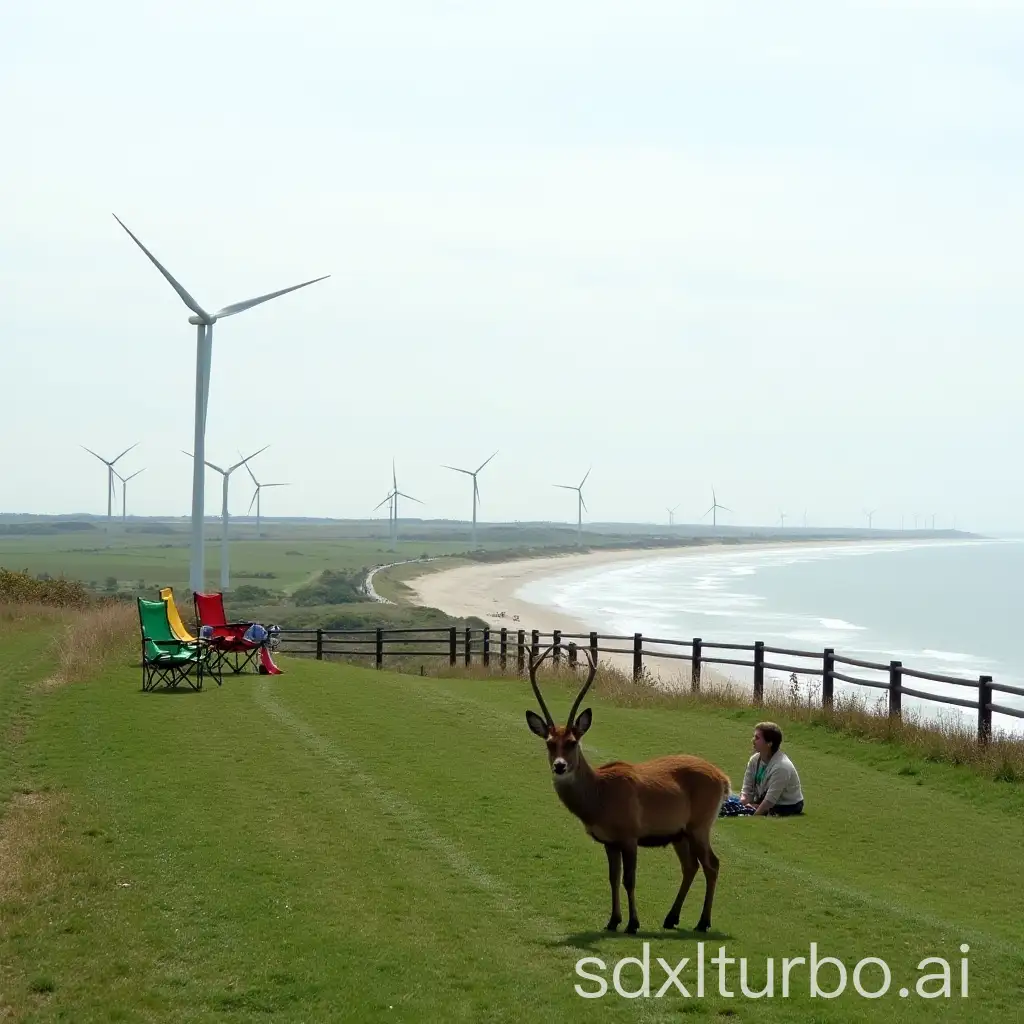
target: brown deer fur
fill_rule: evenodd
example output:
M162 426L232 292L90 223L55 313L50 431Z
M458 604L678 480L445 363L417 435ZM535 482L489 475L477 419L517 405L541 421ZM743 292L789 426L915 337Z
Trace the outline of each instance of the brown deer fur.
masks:
M680 861L683 874L681 886L663 924L668 929L678 925L681 907L699 867L704 869L706 888L703 909L695 930L706 931L711 927L711 912L720 863L711 846L710 833L722 804L732 788L728 777L711 763L690 755L668 755L637 764L616 761L594 768L585 760L579 742L592 723L591 709L574 716L597 671L588 649L583 648L591 665L588 679L574 704L566 726L555 725L545 705L536 681L536 670L552 648L530 663L531 683L545 717L527 711L529 729L545 739L556 793L566 808L580 820L589 836L604 845L607 854L613 907L606 929L614 931L621 922L619 880L625 883L629 913L626 931L632 933L639 929L634 893L638 847L673 846Z

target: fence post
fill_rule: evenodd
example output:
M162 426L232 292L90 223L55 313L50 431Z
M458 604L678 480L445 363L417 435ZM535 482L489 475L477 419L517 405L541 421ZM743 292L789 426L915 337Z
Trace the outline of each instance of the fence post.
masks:
M598 665L598 635L594 630L590 634L589 640L591 656L595 667Z
M524 672L525 666L525 632L522 628L517 631L517 670L520 675Z
M992 676L981 676L979 680L978 701L978 742L983 745L987 745L991 738L992 718L991 704L993 695L991 687L992 681Z
M898 719L901 715L901 702L902 690L901 686L902 670L902 663L898 661L891 661L890 666L889 697L889 717Z
M643 671L643 643L642 634L638 632L634 634L633 661L633 678L634 682L639 682L642 677Z
M825 648L823 655L822 696L822 708L833 709L833 693L834 681L833 674L835 665L834 658L834 649L830 648Z
M316 660L323 660L323 629L318 628L316 632L317 635L316 640Z
M701 685L701 648L702 642L701 638L694 638L692 642L692 653L691 657L692 667L692 682L691 684L692 692L699 692Z
M556 667L559 665L560 659L561 631L557 629L553 631L552 639L553 643L552 656L552 665Z
M753 696L755 704L759 704L763 702L764 679L764 641L755 641L754 647L753 672Z
M539 637L539 631L535 629L531 631L531 656L532 660L536 660L539 655L540 642Z
M482 635L482 652L483 664L485 667L489 666L490 660L490 632L489 627L484 627Z
M500 667L503 673L505 671L507 664L507 627L502 627L500 631Z
M383 637L383 630L381 627L377 627L376 632L376 666L378 669L382 667L383 661L383 650L384 646Z
M455 666L457 659L457 628L453 626L449 628L449 662L450 666Z
M464 662L467 667L471 664L471 627L465 627L465 639Z
M575 641L570 641L568 648L568 663L571 668L575 669L577 665L577 649Z

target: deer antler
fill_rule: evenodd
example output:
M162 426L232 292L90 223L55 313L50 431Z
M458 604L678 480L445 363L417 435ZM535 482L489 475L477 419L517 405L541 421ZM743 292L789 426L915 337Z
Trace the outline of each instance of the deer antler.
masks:
M589 647L582 647L581 649L586 656L590 667L587 681L577 697L568 717L567 728L570 728L574 722L576 713L583 699L591 685L596 675L596 664Z
M549 646L540 657L535 660L531 652L528 652L529 658L529 668L531 685L545 718L547 725L552 728L555 724L540 692L536 677L536 673L537 669L553 648Z

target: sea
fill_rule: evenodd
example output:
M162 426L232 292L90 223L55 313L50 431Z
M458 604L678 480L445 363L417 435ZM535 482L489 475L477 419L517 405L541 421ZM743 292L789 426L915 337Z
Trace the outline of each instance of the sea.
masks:
M562 611L601 633L687 640L698 637L705 643L750 644L760 639L768 646L813 652L833 648L837 655L886 664L896 659L909 668L976 681L988 674L995 684L1024 687L1024 539L935 540L719 546L679 555L565 571L531 581L517 591L517 598ZM903 708L921 716L976 722L977 711L904 696ZM904 677L903 685L923 692L976 700L974 688ZM767 671L768 679L807 689L821 687L812 677ZM993 720L995 730L1024 735L1024 720L996 713ZM837 665L837 670L859 679L885 682L888 673ZM836 682L835 694L857 691L876 702L885 692ZM796 667L820 667L822 661L770 655L767 660ZM993 702L1024 711L1024 696L997 693ZM751 682L752 670L727 665L722 672L739 682ZM705 648L704 655L748 659L749 653Z

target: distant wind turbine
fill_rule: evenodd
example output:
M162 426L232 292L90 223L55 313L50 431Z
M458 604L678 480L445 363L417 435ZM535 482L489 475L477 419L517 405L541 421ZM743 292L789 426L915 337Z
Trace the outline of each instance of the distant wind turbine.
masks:
M864 514L867 518L868 522L868 529L871 530L873 521L873 515L877 512L877 508L872 510L864 510Z
M582 541L582 511L586 509L582 494L582 488L592 469L591 466L578 486L556 484L555 487L563 489L567 489L576 491L578 495L578 526L577 545L581 547Z
M189 323L197 326L197 356L195 406L193 491L192 498L190 587L193 592L201 592L204 586L205 436L212 358L213 327L217 320L240 313L267 301L326 279L327 275L276 291L226 306L214 313L207 312L197 302L115 214L117 221L160 272L186 305L195 315L189 318Z
M228 550L229 538L228 526L229 522L229 508L228 501L230 476L236 470L266 449L269 445L225 469L205 460L205 465L221 474L223 479L222 492L222 529L220 579L221 592L226 592L229 587L229 554ZM187 455L194 458L191 452L183 452Z
M932 525L931 528L934 533L935 530L936 516L937 515L933 513L931 517L932 521Z
M713 516L713 526L717 526L717 510L720 509L724 511L733 511L717 503L717 496L713 487L713 504L702 518L706 518L707 513L711 513Z
M788 515L784 512L780 512L780 525L783 530L785 527L785 521Z
M143 472L144 468L126 477L122 477L115 469L114 474L122 482L122 524L126 523L126 486L129 481Z
M474 471L448 465L443 465L442 468L447 468L453 471L462 473L471 477L473 481L472 530L472 542L475 548L476 543L477 505L479 497L479 492L477 480L477 476L482 470L495 456L498 452L496 451L483 463Z
M399 503L398 500L401 497L423 504L423 502L419 499L400 491L397 485L397 477L394 459L393 462L393 487L391 496L393 500L393 534L392 532L393 543L397 544L398 536Z
M807 526L807 510L805 509L803 513L803 514L802 524L805 529Z
M676 512L680 506L678 505L674 508L670 508L666 507L669 517L669 525L670 527L674 525L674 516Z
M108 544L112 524L114 488L114 465L125 455L138 445L138 441L111 460L106 460L92 450L82 446L86 451L107 466L107 524L106 528Z
M251 513L254 503L256 508L256 537L258 540L261 536L261 506L260 497L262 488L270 487L289 486L289 484L277 482L271 483L260 483L256 478L247 461L242 462L255 485L254 493L247 511L247 515ZM242 455L241 450L238 455Z

